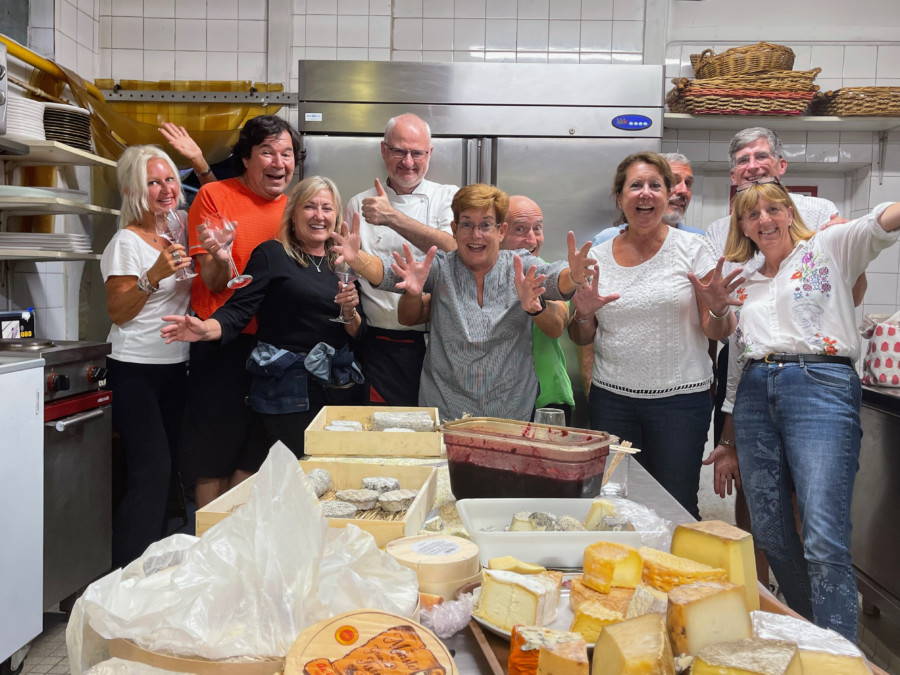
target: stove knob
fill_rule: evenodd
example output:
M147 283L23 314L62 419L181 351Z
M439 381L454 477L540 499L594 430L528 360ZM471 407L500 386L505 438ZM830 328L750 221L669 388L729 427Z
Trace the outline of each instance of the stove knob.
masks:
M59 375L55 373L50 373L47 383L48 391L53 392L64 391L70 389L70 381L68 375Z
M107 372L108 372L106 367L90 366L87 373L87 381L90 383L95 383L107 379Z

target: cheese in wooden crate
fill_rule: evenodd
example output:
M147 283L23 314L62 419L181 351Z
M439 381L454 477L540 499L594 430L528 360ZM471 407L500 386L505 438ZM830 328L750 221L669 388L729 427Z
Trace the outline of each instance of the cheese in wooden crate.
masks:
M324 406L305 430L305 453L309 456L350 456L371 457L386 456L437 457L441 455L441 433L436 429L440 422L437 408L369 406ZM373 416L377 413L413 414L417 417L428 415L432 421L432 430L407 433L374 430L376 425ZM362 425L363 431L330 431L325 428L330 424L341 421L346 422L354 421Z

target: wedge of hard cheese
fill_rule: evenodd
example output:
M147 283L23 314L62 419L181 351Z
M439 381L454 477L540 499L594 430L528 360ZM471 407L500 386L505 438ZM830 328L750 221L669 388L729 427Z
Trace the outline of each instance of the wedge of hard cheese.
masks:
M744 586L748 610L759 610L759 597L752 534L722 521L702 521L677 526L672 539L671 554L687 558L717 568L724 568L730 582Z
M598 541L586 547L583 556L583 581L589 588L604 593L608 593L611 587L635 588L641 582L642 570L642 561L636 549L626 545L612 542Z
M643 561L642 582L666 593L675 587L700 581L727 581L727 574L724 569L716 568L645 546L637 550Z
M662 617L658 614L648 614L643 616L606 626L602 629L594 648L592 660L592 675L675 675L675 669L673 656Z
M537 675L589 675L590 669L590 663L587 653L587 643L582 639L569 641L550 643L540 647L537 671Z
M569 630L578 633L590 644L594 644L601 630L604 626L625 620L623 614L606 607L598 601L587 601L578 607Z
M537 574L547 571L543 566L533 563L525 562L517 559L512 556L502 556L504 557L493 558L488 561L488 568L494 570L510 571L521 574Z
M555 620L558 607L562 574L549 572L532 575L521 575L516 573L497 570L483 570L481 591L473 611L475 615L496 626L505 630L510 630L516 624L544 626Z
M749 639L722 643L705 647L695 657L692 664L691 675L804 675L805 672L801 664L797 644L788 641L758 640Z
M751 621L746 605L742 587L728 582L699 582L694 584L677 587L668 592L667 626L674 653L678 655L684 654L695 655L706 646L722 642L750 638L753 634Z
M586 644L581 636L575 633L536 626L527 626L515 625L511 631L510 652L508 663L509 675L536 675L538 669L539 657L543 648L573 642L580 644L586 655Z
M634 593L634 589L626 588L611 587L608 593L601 593L590 588L584 584L581 575L571 579L569 601L570 607L574 613L583 602L594 600L599 602L611 610L625 614Z
M668 595L649 586L640 583L635 590L631 598L625 613L628 619L650 613L656 613L665 617L667 613L668 603Z
M604 517L616 517L616 510L614 505L606 499L599 498L593 500L591 507L584 523L586 530L602 530L602 522Z

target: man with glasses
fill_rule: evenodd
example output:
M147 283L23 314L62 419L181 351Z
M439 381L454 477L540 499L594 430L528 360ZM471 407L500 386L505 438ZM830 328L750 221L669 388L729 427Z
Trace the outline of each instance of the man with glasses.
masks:
M456 249L450 226L453 216L450 204L459 186L434 183L425 179L433 149L429 125L415 114L407 113L390 119L387 123L381 152L387 174L385 184L376 177L373 188L350 198L346 211L346 222L353 223L353 214L360 214L360 236L363 249L381 257L389 257L393 251L402 253L402 244L410 244L415 256L422 257L431 245L448 252ZM401 325L396 318L400 295L374 289L366 280L360 280L362 302L368 324L359 358L369 385L369 402L400 406L417 406L420 374L425 353L426 324L410 327Z

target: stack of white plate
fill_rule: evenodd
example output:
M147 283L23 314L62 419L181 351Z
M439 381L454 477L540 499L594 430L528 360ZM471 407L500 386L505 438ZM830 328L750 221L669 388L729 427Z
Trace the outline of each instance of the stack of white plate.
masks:
M35 100L10 96L7 103L7 131L6 136L15 140L46 140L43 118L45 104Z
M51 251L58 251L82 253L91 253L91 245L89 237L83 234L76 234L62 233L58 234L28 233L0 232L0 248Z
M43 113L43 123L46 139L61 142L73 147L88 151L92 150L91 139L90 112L76 106L54 103L46 103Z

